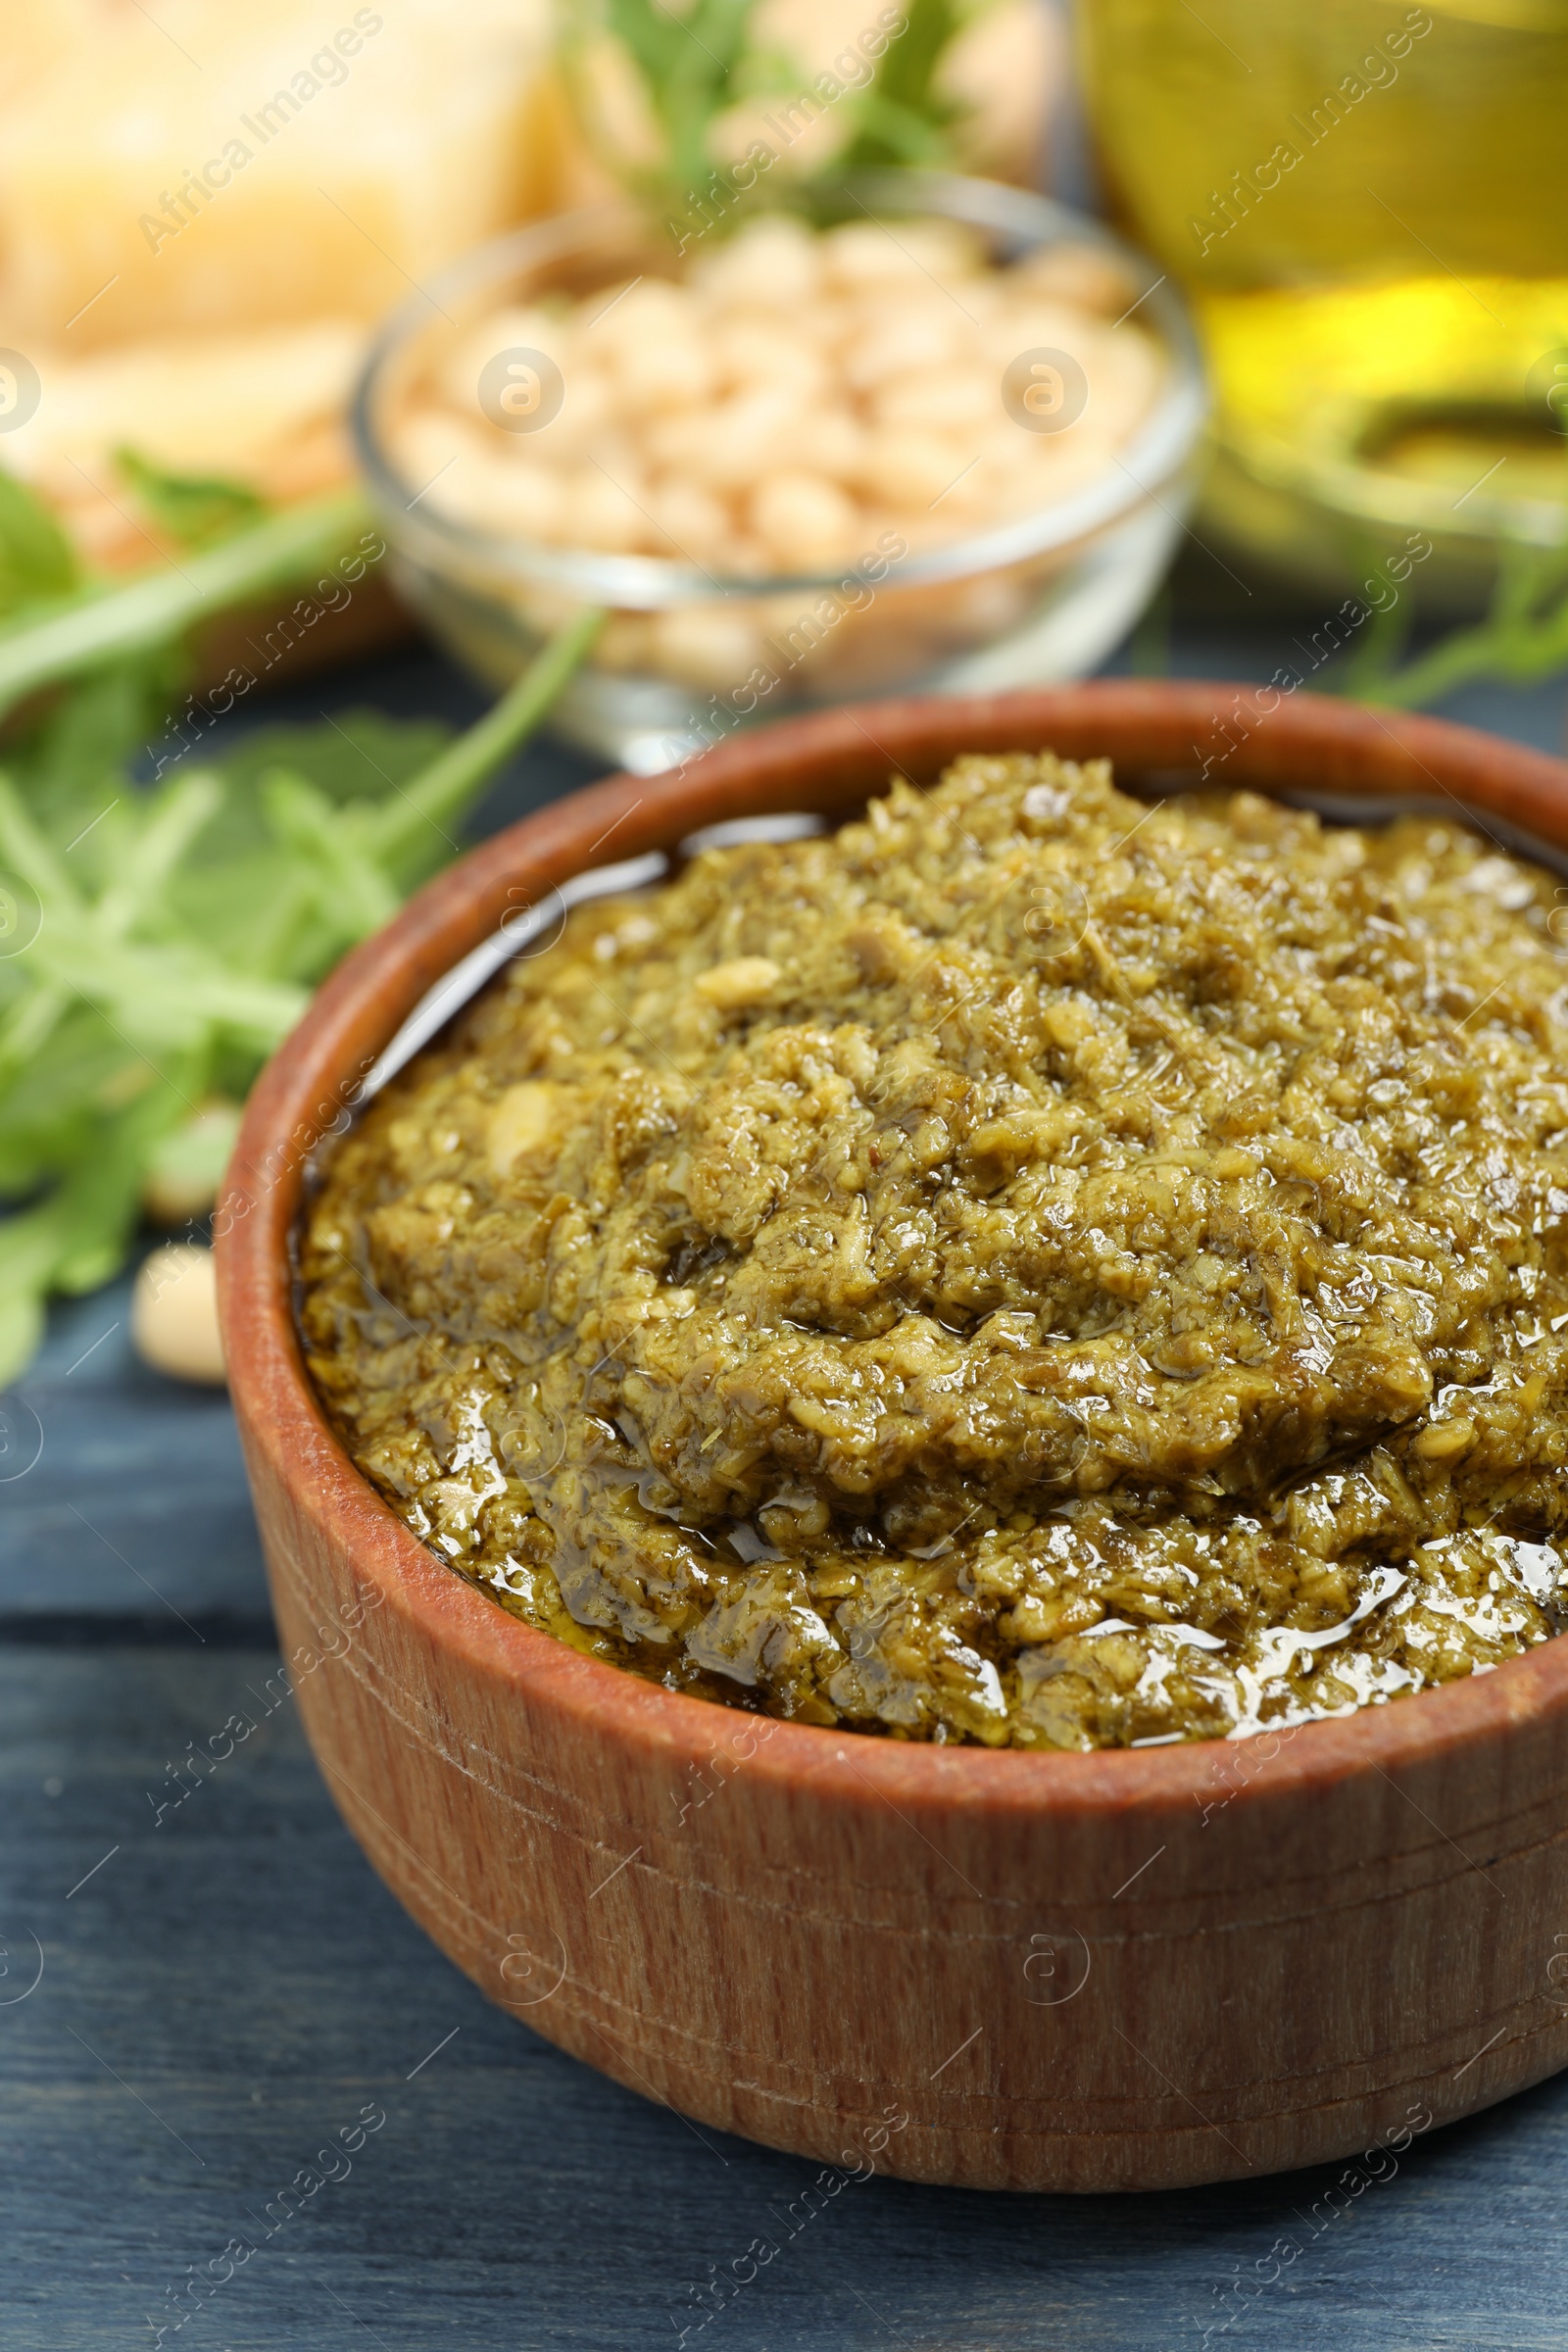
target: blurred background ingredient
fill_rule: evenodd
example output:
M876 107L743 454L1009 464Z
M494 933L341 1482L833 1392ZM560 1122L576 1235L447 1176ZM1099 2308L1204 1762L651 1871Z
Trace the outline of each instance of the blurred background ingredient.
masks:
M487 236L611 186L568 105L551 10L539 0L473 0L458 14L429 0L341 10L189 0L16 0L0 47L0 1195L18 1205L0 1225L0 1385L29 1359L50 1293L91 1289L119 1266L139 1215L191 1227L209 1208L251 1077L302 1010L308 989L458 845L456 828L483 781L549 706L598 631L601 615L580 606L488 720L443 751L440 730L356 712L208 755L207 730L255 691L406 626L387 595L380 542L354 495L344 411L370 326L397 300ZM968 39L945 17L918 77L978 161L1027 172L1054 40L1024 0L993 0L994 30ZM772 9L765 34L808 79L858 25L858 1ZM185 1280L142 1299L135 1323L151 1354L176 1301L206 1297Z
M384 9L264 4L264 0L163 0L152 14L125 0L11 0L0 55L0 323L49 387L49 398L3 441L4 465L44 493L85 556L127 568L144 562L159 534L121 475L115 452L128 444L162 466L234 476L268 499L300 499L349 476L343 414L369 325L436 270L502 229L605 193L613 183L578 124L557 58L551 0L400 0ZM994 0L959 30L944 65L965 161L1011 176L1032 173L1049 80L1064 69L1058 23L1026 0ZM749 35L795 86L821 72L868 19L866 0L770 0ZM824 138L803 141L806 158L820 164Z
M119 1265L140 1217L197 1238L251 1078L325 971L447 856L482 780L548 709L559 731L650 769L787 706L910 683L975 689L1082 673L1125 640L1142 667L1166 660L1173 555L1180 597L1253 629L1272 616L1302 655L1299 681L1413 706L1479 679L1530 684L1568 664L1568 0L397 0L395 7L222 0L13 0L0 38L0 1384L29 1357L50 1293L90 1288ZM265 725L270 688L413 632L419 616L505 699L467 738L358 709L280 732ZM559 353L562 421L520 439L481 391L509 342ZM374 334L403 306L381 344L357 452L347 411ZM145 1299L137 1328L154 1333L201 1291L201 1276ZM1200 492L1194 461L1205 397L1190 307L1216 400Z
M131 1301L131 1339L144 1361L172 1378L205 1386L221 1386L226 1376L217 1309L215 1261L211 1250L196 1244L171 1244L150 1251L138 1271Z
M444 643L478 676L503 684L578 602L610 609L603 639L557 708L557 729L617 764L654 773L751 719L889 691L983 692L1082 674L1118 644L1164 574L1180 535L1205 406L1200 369L1180 303L1096 222L1027 192L949 173L864 174L837 204L832 183L784 184L671 242L636 205L522 231L400 311L377 350L356 416L368 482L404 589Z
M861 0L697 0L680 10L654 0L562 0L561 73L575 135L567 138L563 191L575 199L620 186L636 192L660 220L680 221L691 198L742 160L760 138L782 148L772 194L810 187L828 201L849 174L886 167L947 168L1029 184L1040 175L1047 116L1067 73L1065 19L1037 0L901 0L882 8Z
M1085 0L1077 15L1086 93L1110 197L1132 230L1194 293L1215 381L1218 415L1205 511L1225 546L1279 579L1343 592L1358 585L1365 559L1417 528L1434 541L1412 595L1424 611L1473 612L1498 581L1500 551L1561 547L1568 502L1568 6L1564 0L1436 0L1376 8L1363 0L1206 0L1200 13L1177 0Z
M65 680L11 736L0 780L0 1197L19 1205L0 1221L0 1388L27 1363L38 1342L49 1295L92 1290L119 1271L141 1215L193 1230L212 1204L251 1080L305 1008L310 990L351 946L388 920L406 894L455 853L461 819L498 764L537 723L592 638L599 616L583 616L480 722L453 743L444 728L349 711L312 727L254 731L222 758L186 760L163 783L138 778L180 659L179 635L122 627L117 657L100 658L121 614L135 622L146 591L138 582L29 620L25 606L0 640L0 662L25 711L29 652L44 649L31 673ZM262 558L275 571L273 521L246 522L208 559L208 576L241 595ZM52 523L13 485L10 512L47 548Z

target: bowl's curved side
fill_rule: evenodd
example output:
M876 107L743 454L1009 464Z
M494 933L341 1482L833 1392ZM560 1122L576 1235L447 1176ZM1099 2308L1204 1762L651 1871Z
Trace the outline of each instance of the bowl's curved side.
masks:
M514 827L441 877L337 972L255 1090L217 1221L229 1371L286 1649L311 1740L351 1828L408 1907L488 1994L579 2056L692 2116L822 2160L974 2185L1093 2189L1172 2185L1350 2155L1482 2106L1568 2063L1568 1989L1553 1982L1553 1923L1568 1910L1568 1642L1418 1700L1251 1742L1073 1757L940 1750L771 1723L677 1696L581 1656L516 1623L419 1545L348 1462L308 1386L292 1322L288 1246L306 1158L416 998L526 895L741 810L847 808L897 770L922 780L957 751L1039 747L1264 788L1451 799L1568 848L1568 767L1443 724L1217 687L1125 683L977 701L872 705L756 733L661 779L614 778Z

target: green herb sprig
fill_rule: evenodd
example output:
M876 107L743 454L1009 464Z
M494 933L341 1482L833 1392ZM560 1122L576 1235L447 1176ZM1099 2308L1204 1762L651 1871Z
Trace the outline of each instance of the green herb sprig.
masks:
M1375 619L1346 675L1349 692L1396 708L1419 708L1471 683L1490 681L1519 685L1538 684L1568 665L1568 543L1548 548L1504 541L1500 546L1497 574L1487 613L1480 621L1452 630L1408 662L1400 659L1408 639L1408 619L1395 608Z
M584 134L608 171L661 222L679 221L725 166L716 132L720 119L745 100L810 95L813 79L804 67L757 32L758 0L693 0L685 8L660 0L571 0L561 45L567 82ZM847 90L834 102L846 126L833 158L810 173L760 182L759 202L788 203L820 220L835 218L845 209L840 191L847 174L902 165L941 168L955 162L955 137L964 110L940 87L940 71L952 41L985 0L901 0L906 24L893 35L865 86ZM608 33L630 66L660 150L653 160L631 159L601 125L591 67L595 42Z
M256 519L219 484L157 483L178 510L170 526L202 543L186 561L116 587L84 578L49 515L20 484L0 475L0 593L11 587L10 621L0 629L0 710L55 696L0 756L0 1199L18 1205L0 1220L0 1389L26 1365L38 1342L50 1294L85 1292L114 1275L128 1250L150 1178L217 1176L241 1101L264 1060L299 1019L315 983L460 847L456 831L498 765L535 728L590 646L605 616L587 611L547 645L529 669L478 723L454 741L445 727L350 712L319 727L274 729L249 737L225 760L184 763L157 788L133 780L192 626L224 609L305 581L348 547L368 517L356 492Z

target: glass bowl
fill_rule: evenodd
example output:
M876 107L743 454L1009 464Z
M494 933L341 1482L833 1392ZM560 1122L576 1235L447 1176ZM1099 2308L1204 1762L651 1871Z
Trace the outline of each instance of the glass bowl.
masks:
M1122 446L1064 494L940 544L906 547L896 532L880 534L858 561L816 573L717 577L695 561L550 543L455 517L432 496L444 466L412 480L391 445L422 390L461 367L464 339L500 310L583 297L640 276L679 274L671 250L654 251L645 224L619 205L571 214L514 231L454 264L398 309L373 341L352 406L353 436L402 592L460 662L498 689L515 677L547 636L588 606L608 611L606 629L552 714L557 732L640 773L669 768L746 722L898 690L973 694L1079 677L1101 661L1134 622L1167 567L1193 490L1194 456L1208 405L1200 359L1180 296L1151 265L1089 218L1030 192L975 179L904 172L865 178L851 192L870 219L950 220L978 233L992 260L1004 264L1054 246L1087 249L1127 290L1120 325L1133 314L1161 349L1163 375L1151 407ZM475 380L472 429L503 423L496 407L534 404L553 417L571 389L536 348L520 390ZM998 383L998 416L1036 407L1032 385L1008 388L1012 368Z

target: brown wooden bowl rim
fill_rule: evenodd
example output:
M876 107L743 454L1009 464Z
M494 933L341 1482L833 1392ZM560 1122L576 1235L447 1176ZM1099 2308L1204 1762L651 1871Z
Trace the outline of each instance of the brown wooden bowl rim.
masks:
M519 1703L573 1719L584 1736L701 1764L749 1735L750 1769L854 1810L907 1803L938 1814L1175 1814L1214 1791L1219 1759L1246 1742L1208 1741L1086 1753L929 1744L766 1718L676 1692L581 1653L518 1621L421 1544L360 1474L329 1426L306 1373L295 1329L290 1245L309 1142L422 994L529 893L740 813L814 807L839 811L900 770L924 780L962 751L1054 748L1067 758L1109 754L1124 773L1210 767L1226 785L1444 800L1568 850L1568 762L1451 723L1274 689L1197 681L1107 680L994 697L909 699L844 709L746 731L660 777L614 775L549 806L480 845L419 892L392 922L343 959L254 1088L217 1216L220 1303L231 1391L245 1432L328 1551L345 1546L365 1583L457 1665L511 1687ZM1568 1707L1568 1639L1556 1638L1488 1673L1282 1733L1265 1781L1272 1796L1432 1761Z

